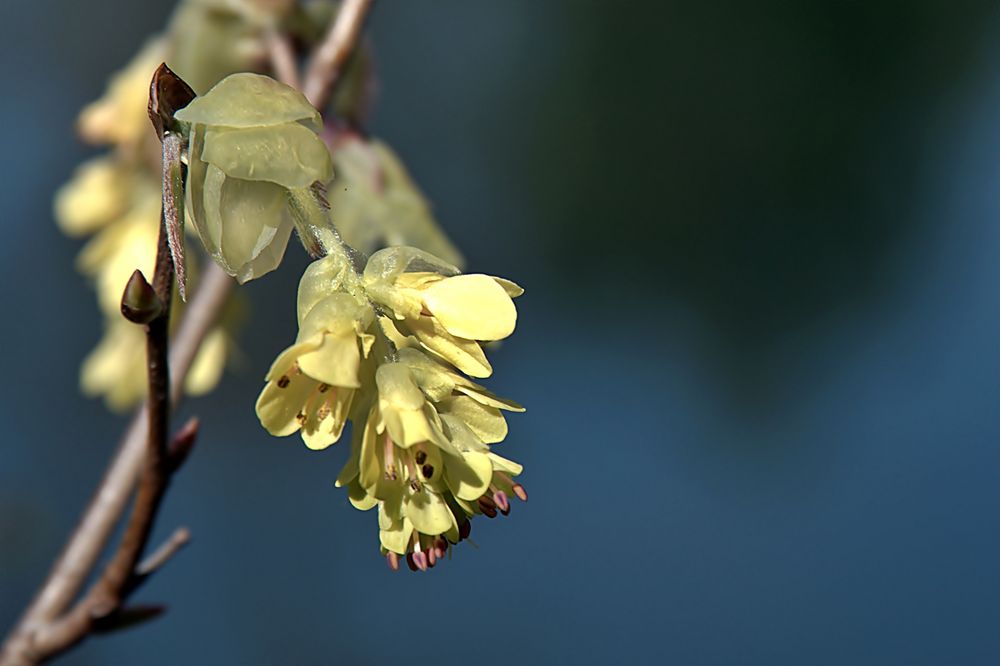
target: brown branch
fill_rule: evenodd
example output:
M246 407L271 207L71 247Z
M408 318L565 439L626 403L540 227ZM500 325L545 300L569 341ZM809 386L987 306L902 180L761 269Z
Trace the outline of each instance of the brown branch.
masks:
M266 36L266 43L272 68L278 80L293 88L300 89L301 85L294 51L291 42L287 36L275 30L270 30Z
M170 387L168 357L168 334L171 298L174 280L174 257L169 240L171 229L178 228L180 211L172 204L174 191L171 185L181 167L181 135L167 133L162 135L164 167L163 171L164 199L152 287L136 270L123 295L122 311L127 316L131 313L136 323L144 322L146 331L148 391L146 414L147 434L144 456L145 462L132 510L121 542L102 574L82 599L64 616L34 631L23 644L21 654L10 658L34 662L43 661L82 641L104 620L121 609L122 603L140 580L136 571L174 468L167 451L170 413ZM159 70L154 78L154 90L161 74Z
M135 572L136 583L140 584L150 575L161 568L191 540L191 534L189 528L181 527L176 529L170 537L136 567Z
M161 227L152 289L161 304L158 314L146 326L148 390L147 408L149 415L145 462L132 510L121 542L102 574L86 594L65 616L36 632L27 648L27 657L33 661L45 660L84 640L100 622L119 610L129 591L134 588L137 564L144 550L170 478L169 462L166 454L169 423L169 372L167 360L170 303L174 272L168 241L168 222L165 208ZM171 152L179 161L178 137L167 135L164 144L164 160Z
M141 576L135 564L148 537L149 526L132 528L150 518L147 506L164 491L151 482L145 494L140 490L121 550L127 554L114 557L95 586L70 612L66 612L94 567L125 508L146 458L150 433L159 432L163 421L147 403L138 411L123 436L118 449L87 508L28 609L0 647L0 666L24 666L36 663L70 646L87 634L79 626L100 629L100 619L129 610L121 608L122 598L111 604L96 591L108 589L101 581L134 580L132 576ZM188 305L169 352L169 369L163 374L169 385L169 402L176 405L182 397L183 384L203 340L213 326L235 283L216 263L211 263L203 273L197 292ZM353 49L373 0L345 0L327 35L312 60L302 89L315 107L325 106ZM277 75L294 83L298 73L289 68L285 44L272 45L272 58ZM184 429L170 446L180 454L168 457L175 469L191 446L194 430L186 434ZM149 469L162 470L162 450L144 470L143 485ZM36 648L47 643L54 652L42 653ZM92 593L101 603L89 605L85 603ZM169 546L170 552L164 561L183 545ZM122 563L131 559L131 566L125 568Z
M0 664L13 666L26 663L23 656L34 633L52 622L65 611L79 591L100 555L128 501L144 459L148 427L148 407L143 405L124 434L118 450L80 521L29 608L11 632L0 653ZM186 308L185 315L172 341L170 360L171 400L176 405L181 397L183 385L200 345L216 320L235 283L221 268L213 263L204 270L198 289Z
M328 100L356 44L365 20L373 4L373 0L344 0L336 17L323 41L314 53L305 76L302 91L311 104L322 111Z
M232 281L219 269L206 271L205 279L178 332L175 348L168 361L168 339L169 305L174 275L173 262L168 241L169 225L167 215L178 216L178 208L165 206L152 289L137 272L143 284L135 286L135 275L126 291L123 313L133 312L137 321L146 321L149 386L149 399L131 425L96 494L36 598L0 650L0 665L35 664L82 640L103 619L119 609L128 592L135 587L137 561L143 552L170 475L179 462L167 455L169 405L179 394L196 352L230 290ZM144 467L132 513L120 545L93 588L68 612L64 612L87 578L122 513L144 461ZM164 156L174 167L180 163L180 136L170 135L164 143ZM170 365L176 369L171 383ZM187 449L194 435L188 434Z

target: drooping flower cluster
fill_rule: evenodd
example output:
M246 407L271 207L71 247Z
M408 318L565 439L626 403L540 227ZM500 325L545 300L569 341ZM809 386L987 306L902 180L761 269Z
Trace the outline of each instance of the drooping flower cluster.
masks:
M152 275L160 210L160 147L147 113L150 80L157 67L164 61L198 93L204 93L231 74L259 69L267 62L267 39L277 26L284 26L292 38L308 43L315 40L328 22L330 5L319 2L303 8L293 0L181 0L165 32L149 40L127 66L111 77L104 95L81 110L76 129L86 143L111 147L108 154L84 163L56 196L55 216L62 231L73 237L93 236L80 254L78 268L94 282L104 318L104 337L81 367L81 387L87 395L103 396L109 407L121 411L139 402L147 392L144 376L145 343L142 331L121 318L118 308L123 288L136 267L149 279ZM185 391L196 396L215 387L234 346L235 313L243 309L237 294L235 306L231 306L206 339L187 378ZM246 217L265 204L275 202L259 196L241 197L239 185L223 184L219 215L231 221L234 216ZM197 256L187 253L190 282L197 282ZM184 305L175 300L175 309L182 312ZM253 195L266 188L250 187ZM319 115L309 107L315 123Z
M461 254L449 239L442 233L433 217L430 205L411 177L400 159L388 145L377 139L364 138L355 132L331 129L323 135L331 149L334 170L337 175L336 186L329 189L329 200L337 228L351 246L365 254L386 246L413 246L424 250L451 264L461 267L463 263Z
M62 231L71 236L92 236L78 256L78 270L93 281L104 322L104 337L83 362L80 378L83 393L103 397L109 407L118 411L132 407L146 395L145 362L145 337L142 330L120 316L121 294L132 272L138 268L148 277L152 277L160 218L161 193L159 167L155 150L156 136L151 132L146 109L150 77L168 51L164 38L151 41L123 71L113 77L104 96L86 107L79 116L79 134L90 143L110 146L110 153L85 162L55 196L55 217ZM233 342L229 329L234 320L229 317L211 331L198 353L184 386L187 393L197 395L210 391L218 382Z
M273 363L256 408L263 427L278 437L299 432L308 447L322 450L338 440L348 419L353 422L351 453L336 483L347 488L352 504L361 509L378 508L381 549L394 569L403 555L412 569L427 569L469 534L471 517L509 512L511 496L527 499L523 488L512 479L521 473L521 466L490 451L507 436L507 425L502 411L524 411L517 403L498 397L465 376L488 377L492 372L479 343L505 338L513 332L517 315L512 299L523 291L511 282L485 275L464 275L448 263L413 247L386 248L371 256L363 273L356 273L347 255L336 251L310 265L300 282L298 304L299 336Z
M308 188L326 183L333 176L330 152L316 134L321 127L320 115L300 93L265 76L245 73L230 75L176 114L177 119L190 125L187 201L191 220L209 254L230 274L243 283L273 270L280 264L294 224L292 204L296 195L309 197Z
M364 59L353 59L344 85L329 106L340 116L326 123L300 92L252 71L263 66L268 37L279 26L304 45L319 36L309 9L288 0L183 0L166 35L154 40L110 83L107 94L82 112L79 129L86 141L113 146L112 154L85 164L57 198L57 215L64 230L71 235L95 235L80 254L79 269L94 281L107 323L106 338L84 363L82 386L118 409L131 405L145 393L143 333L119 315L121 291L135 267L151 276L160 221L161 178L157 139L147 123L146 106L150 75L164 60L201 95L175 114L171 131L184 137L186 227L198 237L210 258L241 283L264 275L281 264L293 227L314 260L299 285L297 339L273 362L256 407L262 425L275 436L299 434L309 448L319 450L338 442L351 421L351 452L337 481L358 509L377 508L381 548L394 570L403 556L413 570L431 567L469 533L472 516L508 514L511 497L527 498L516 480L522 467L492 451L508 434L504 412L524 410L471 380L493 374L481 343L504 339L514 331L517 315L513 300L523 290L501 277L460 273L461 255L438 228L429 205L392 150L358 130L367 85ZM224 327L210 332L188 377L188 391L205 391L216 384L232 341ZM366 260L363 253L385 247ZM196 265L187 274L196 282Z

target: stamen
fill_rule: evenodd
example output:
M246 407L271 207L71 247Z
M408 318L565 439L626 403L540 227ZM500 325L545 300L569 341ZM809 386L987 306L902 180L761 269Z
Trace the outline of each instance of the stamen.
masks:
M414 560L413 553L408 553L406 556L407 565L410 570L416 572L418 568Z
M527 501L528 497L527 493L524 487L520 484L513 484L513 491L518 498L522 501Z
M290 382L290 378L286 375L283 375L278 379L277 384L278 388L283 389L288 386Z
M386 433L384 443L385 472L386 478L395 481L397 478L397 474L394 453L395 447L388 433Z
M324 393L331 388L328 384L324 383L320 383L317 389L320 393Z
M436 562L437 556L437 548L432 548L427 551L428 563L429 567L433 568Z
M390 568L394 571L399 571L399 558L397 553L391 551L386 554L388 564Z
M443 558L448 548L448 543L446 539L440 537L435 540L434 546L434 550L438 559Z
M407 454L405 457L406 466L408 471L408 475L410 480L410 487L415 492L419 492L422 487L419 480L417 470L411 455Z
M468 539L471 533L471 522L467 518L464 522L459 525L460 540Z
M414 563L421 571L426 571L428 567L427 556L424 552L414 552L412 556Z
M484 495L478 499L478 505L483 514L492 519L497 516L496 505L492 499Z
M433 466L429 464L422 465L421 471L423 475L426 479L430 479L434 474L434 470Z
M419 449L415 455L415 460L418 465L423 465L427 457L427 453Z
M505 516L510 513L510 506L509 501L505 492L501 490L496 490L493 494L493 500L500 511Z

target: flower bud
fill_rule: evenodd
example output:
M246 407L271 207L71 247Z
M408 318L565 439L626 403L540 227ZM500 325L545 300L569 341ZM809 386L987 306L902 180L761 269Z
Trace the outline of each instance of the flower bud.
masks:
M146 324L150 322L163 312L163 304L140 270L136 269L126 284L121 300L121 311L124 317L135 324Z
M176 120L190 124L187 206L194 226L207 250L221 267L243 283L271 271L280 264L294 223L288 202L293 191L309 188L316 182L325 183L333 177L329 152L316 133L321 126L320 114L297 91L267 77L249 73L230 75L175 115Z

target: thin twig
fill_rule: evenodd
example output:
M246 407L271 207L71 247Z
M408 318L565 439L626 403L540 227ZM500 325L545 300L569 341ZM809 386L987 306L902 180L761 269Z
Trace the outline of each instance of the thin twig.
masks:
M373 0L344 0L336 17L323 41L315 51L309 65L302 88L304 94L311 104L318 109L323 110L356 44L365 20L373 4Z
M0 664L14 666L25 663L22 657L34 633L52 622L65 611L82 586L101 553L128 501L144 459L148 427L148 408L144 404L126 431L117 452L91 501L44 584L0 651ZM184 317L172 341L170 359L171 399L176 405L182 395L183 385L200 345L215 322L235 283L221 268L212 263L204 271L195 294L187 306Z
M175 530L170 537L136 567L135 572L136 580L140 582L163 566L192 539L189 528L181 527Z
M272 67L277 79L289 86L297 89L301 86L295 54L290 41L287 36L275 30L270 30L266 37L266 42Z

